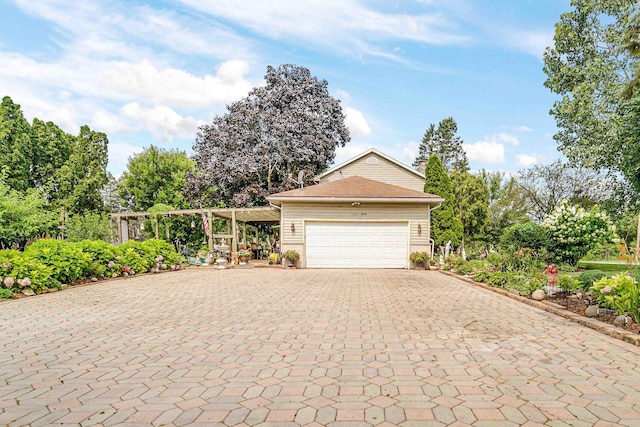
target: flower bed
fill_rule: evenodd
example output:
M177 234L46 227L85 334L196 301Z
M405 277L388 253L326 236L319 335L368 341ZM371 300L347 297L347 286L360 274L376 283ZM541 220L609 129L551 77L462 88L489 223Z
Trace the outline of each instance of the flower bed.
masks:
M42 239L27 247L24 252L13 250L0 250L0 298L10 298L19 295L28 296L62 289L67 285L85 283L102 279L151 272L180 270L185 262L184 258L176 252L172 245L162 240L150 240L143 242L131 242L115 247L103 241L86 241L75 243L51 239Z

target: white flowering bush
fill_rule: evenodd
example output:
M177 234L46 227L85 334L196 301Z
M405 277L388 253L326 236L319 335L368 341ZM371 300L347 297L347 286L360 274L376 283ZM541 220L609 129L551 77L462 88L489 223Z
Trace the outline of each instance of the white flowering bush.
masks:
M574 206L563 200L545 220L543 224L549 231L552 249L555 255L563 261L574 265L591 249L599 243L607 243L613 241L616 236L615 227L605 212L600 211L597 205L589 210Z

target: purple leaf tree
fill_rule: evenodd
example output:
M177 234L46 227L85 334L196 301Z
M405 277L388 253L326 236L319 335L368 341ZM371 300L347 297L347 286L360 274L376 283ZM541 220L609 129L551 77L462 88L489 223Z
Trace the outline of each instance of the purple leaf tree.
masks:
M329 94L327 81L312 77L308 68L287 64L274 68L269 66L265 77L266 85L252 89L247 97L228 106L228 111L223 117L215 117L212 124L200 127L194 146L195 171L188 175L185 193L190 200L211 206L222 204L233 207L266 205L266 195L298 187L295 177L302 171L306 185L316 175L326 169L335 158L335 149L349 141L350 137L340 102Z

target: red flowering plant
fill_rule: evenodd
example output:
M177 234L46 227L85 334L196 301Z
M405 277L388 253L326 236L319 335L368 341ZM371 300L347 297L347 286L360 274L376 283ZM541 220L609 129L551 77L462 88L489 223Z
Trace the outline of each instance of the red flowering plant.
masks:
M544 270L544 274L558 274L558 270L556 265L554 264L550 264L546 266Z

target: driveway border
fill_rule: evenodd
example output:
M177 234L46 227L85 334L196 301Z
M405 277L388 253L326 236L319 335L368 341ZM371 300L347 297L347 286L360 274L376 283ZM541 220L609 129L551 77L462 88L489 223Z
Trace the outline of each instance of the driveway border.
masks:
M449 276L510 298L520 302L546 311L595 330L601 333L634 345L640 347L640 334L635 334L604 322L588 317L582 316L565 309L560 305L548 302L543 302L537 301L521 296L512 293L506 290L489 286L481 282L476 282L469 278L461 276L451 272L443 270L437 270L442 274Z

